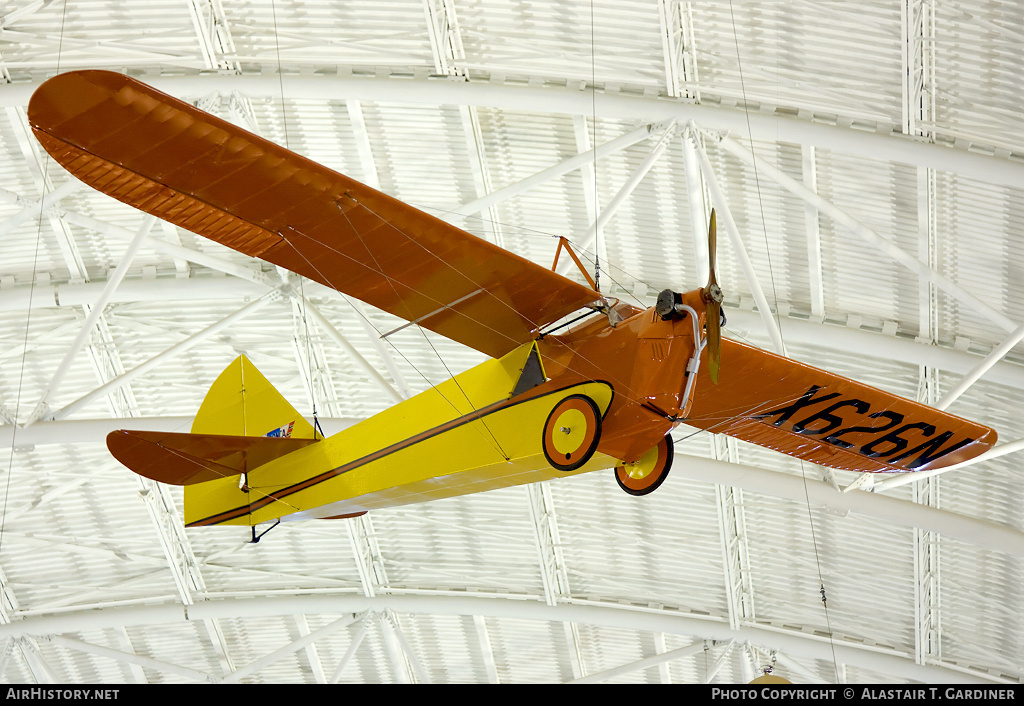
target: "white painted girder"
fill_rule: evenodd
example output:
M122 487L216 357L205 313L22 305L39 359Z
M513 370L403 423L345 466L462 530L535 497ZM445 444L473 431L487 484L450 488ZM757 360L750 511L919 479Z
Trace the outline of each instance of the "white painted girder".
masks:
M844 327L818 324L797 318L782 319L786 339L854 351L868 355L931 366L959 373L968 373L971 383L984 373L992 382L1024 388L1024 370L1017 364L997 363L1019 338L1024 328L1020 327L986 360L979 362L975 356L959 351L925 345L911 340ZM233 280L189 278L170 280L124 281L109 300L116 302L178 299L245 298L259 295L267 290L262 287ZM0 300L0 310L16 310L57 305L77 306L93 302L105 286L105 282L51 285L49 289L24 287L7 290ZM729 316L733 330L753 325L749 312L730 309ZM261 283L267 278L253 276L252 268L240 268L232 263L218 263L219 268ZM311 284L312 296L337 296L334 291ZM209 258L189 251L186 256L199 261L211 262ZM169 250L179 251L186 249L166 244Z
M596 147L590 147L574 156L512 184L506 186L475 200L451 209L450 213L457 215L469 215L478 213L508 199L549 182L573 171L590 167L597 161L640 142L663 130L663 125L659 123L652 123L630 131ZM585 187L592 183L592 175L584 180Z
M791 193L814 205L821 213L829 217L920 277L925 279L1006 330L1011 332L1017 328L1017 324L1003 314L995 310L980 298L937 271L920 262L915 255L908 253L815 193L807 189L803 185L785 174L771 163L755 155L730 137L725 137L716 143L725 151L751 166L756 165L759 174L769 177Z
M663 665L669 662L704 652L704 645L701 641L691 645L662 653L626 664L577 678L569 682L575 684L590 684L599 683L637 671Z
M86 318L72 343L67 347L64 355L35 409L26 424L28 425L38 420L48 409L52 394L55 393L72 363L92 333L93 329L102 316L105 308L114 292L122 281L143 239L146 238L156 219L152 217L146 217L133 237L125 253L105 284L99 296L87 309Z
M952 536L977 545L1019 556L1024 556L1024 532L1005 526L935 508L926 508L910 502L873 492L856 491L840 492L827 482L807 481L806 487L800 477L759 468L694 456L681 456L673 472L694 481L724 484L774 497L781 497L801 502L810 501L814 507L826 507L839 513L854 512L903 526L927 529ZM181 429L181 418L157 420L143 418L131 420L92 420L38 423L32 427L39 435L35 437L17 437L17 443L72 443L76 440L98 442L109 432L119 428ZM321 419L326 433L331 433L359 421L347 419ZM1003 444L1014 452L1024 451L1024 440ZM10 431L0 426L0 434L7 430L7 444L10 444ZM915 474L904 474L911 482ZM884 481L874 488L884 487Z
M228 327L235 322L253 314L257 311L280 297L277 291L273 290L207 327L181 341L116 378L103 384L48 416L53 419L61 419L71 415L97 398L128 383L159 365L164 361L186 351Z
M685 139L691 140L705 183L707 184L716 213L717 227L723 229L732 245L734 254L739 261L754 299L765 330L768 334L775 352L785 356L785 346L772 308L766 298L735 222L732 217L728 202L718 183L716 176L701 142L696 139L697 129L691 124L688 128L688 133Z
M892 131L889 125L842 126L810 121L764 111L748 114L733 108L664 100L654 97L600 92L594 102L590 92L572 88L476 82L424 81L385 78L303 74L285 77L282 83L276 74L254 75L203 75L146 77L147 83L181 98L203 95L215 90L236 91L253 98L287 99L396 101L434 105L446 104L483 106L500 109L537 111L547 114L596 114L600 117L656 122L674 119L682 125L692 121L709 130L732 132L757 139L816 147L854 155L878 154L880 159L960 174L985 183L1017 186L1024 181L1024 163L991 154L994 149L986 145L968 143L954 147L910 139ZM0 106L26 106L39 81L0 85Z
M549 606L540 601L502 596L390 595L375 597L319 594L217 599L186 607L176 604L113 607L30 617L0 627L0 638L18 639L71 634L108 627L178 625L197 620L217 618L247 619L280 615L313 614L353 616L369 612L392 612L402 615L479 616L494 618L580 624L688 636L701 640L748 643L803 659L820 659L823 653L833 652L839 665L851 665L922 682L955 683L995 683L1004 679L963 668L938 664L916 665L913 656L890 649L795 631L748 625L735 630L718 620L658 610L605 605L566 603ZM286 648L300 649L304 644Z
M48 643L76 651L125 663L133 667L142 667L162 673L173 674L195 682L212 682L213 678L209 674L184 666L135 654L93 644L59 635L49 635L44 638Z
M597 218L578 240L577 249L584 252L593 251L600 254L602 263L607 260L604 250L603 239L603 229L635 190L677 135L675 122L669 122L655 144L641 163L630 175L607 205L597 207ZM571 261L566 261L559 271L564 273L573 267ZM596 205L597 196L595 192L594 197Z

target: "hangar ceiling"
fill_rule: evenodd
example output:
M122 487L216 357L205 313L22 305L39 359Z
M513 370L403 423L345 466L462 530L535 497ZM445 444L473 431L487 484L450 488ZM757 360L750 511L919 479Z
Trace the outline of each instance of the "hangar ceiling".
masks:
M1023 11L1011 0L824 2L393 0L338 2L331 0L11 0L0 10L0 329L3 498L0 513L0 680L11 683L316 682L747 682L768 667L793 682L1019 682L1024 674L1024 491L1021 482L1024 292ZM885 477L830 471L720 436L679 427L672 475L654 495L636 499L621 492L608 471L338 520L281 525L254 545L244 528L183 528L178 490L142 481L109 457L102 439L113 428L187 429L211 382L242 352L306 415L315 408L326 431L343 428L480 361L479 354L412 328L381 341L388 317L312 283L281 289L287 275L93 193L52 163L31 136L24 111L33 90L50 75L83 67L123 71L548 267L562 235L592 260L599 254L607 294L647 307L663 288L694 289L707 277L700 245L711 205L725 221L718 255L731 336L993 426L1001 444L981 462L933 475Z

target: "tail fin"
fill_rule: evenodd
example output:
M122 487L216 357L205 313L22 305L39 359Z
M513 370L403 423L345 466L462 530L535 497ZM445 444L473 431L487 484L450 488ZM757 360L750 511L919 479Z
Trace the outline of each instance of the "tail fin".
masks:
M212 385L195 417L192 428L193 434L208 434L259 437L286 437L311 440L316 438L314 427L300 415L245 356L239 356L220 375ZM186 526L211 518L247 502L246 490L240 488L237 477L230 477L184 486L184 513ZM250 525L248 517L244 516L215 523L217 524Z
M246 436L288 437L310 439L315 438L314 429L245 356L238 356L220 375L212 385L195 417L191 431L195 433Z

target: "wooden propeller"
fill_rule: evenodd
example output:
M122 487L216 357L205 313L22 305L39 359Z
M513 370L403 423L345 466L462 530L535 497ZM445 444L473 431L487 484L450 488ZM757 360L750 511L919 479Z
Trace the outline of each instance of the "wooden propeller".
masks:
M721 358L721 314L723 294L716 277L716 217L714 209L712 209L709 226L708 237L709 265L709 280L707 285L703 290L703 294L706 304L705 323L706 327L706 343L708 350L709 373L713 383L717 385Z

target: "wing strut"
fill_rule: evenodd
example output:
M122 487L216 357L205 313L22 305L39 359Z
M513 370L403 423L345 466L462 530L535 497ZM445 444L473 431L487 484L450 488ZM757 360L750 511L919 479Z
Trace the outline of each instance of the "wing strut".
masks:
M563 248L567 251L578 268L585 278L588 283L595 292L600 292L595 281L586 270L578 257L572 249L567 239L563 236L559 236L559 244L556 250L554 262L551 268L552 272L556 270L560 255Z

